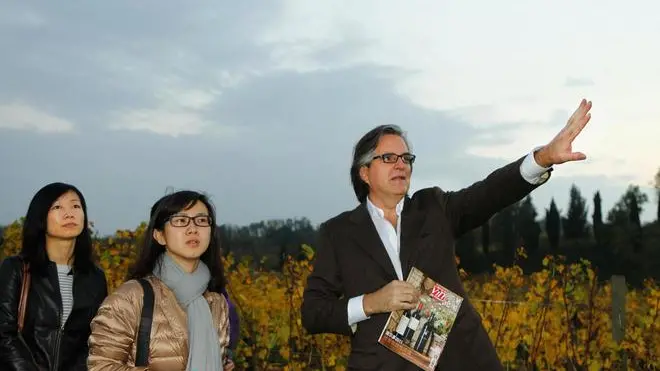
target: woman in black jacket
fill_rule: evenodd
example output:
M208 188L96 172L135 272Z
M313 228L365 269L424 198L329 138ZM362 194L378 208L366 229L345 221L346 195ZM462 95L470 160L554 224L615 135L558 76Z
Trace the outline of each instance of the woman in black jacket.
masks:
M39 190L31 201L23 224L22 249L19 255L6 258L0 266L0 371L72 371L87 370L86 363L88 352L87 340L90 334L90 323L107 293L105 273L94 264L91 235L88 226L86 203L80 191L72 185L61 183L52 183ZM21 293L24 281L29 283L22 331L19 327ZM23 274L25 267L28 273Z

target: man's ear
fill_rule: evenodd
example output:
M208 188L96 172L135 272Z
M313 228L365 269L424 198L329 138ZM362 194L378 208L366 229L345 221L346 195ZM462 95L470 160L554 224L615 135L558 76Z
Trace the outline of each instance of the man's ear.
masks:
M362 180L363 181L368 185L369 185L368 170L367 166L361 166L359 170L359 175Z
M166 244L166 240L163 232L159 230L155 229L153 231L153 238L161 245L165 246Z

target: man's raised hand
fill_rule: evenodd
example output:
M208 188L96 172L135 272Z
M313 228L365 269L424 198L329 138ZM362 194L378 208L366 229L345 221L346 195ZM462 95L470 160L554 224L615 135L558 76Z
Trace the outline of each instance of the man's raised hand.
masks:
M564 128L545 146L535 153L535 160L541 166L546 167L571 161L580 161L586 159L586 155L581 152L573 152L572 147L573 142L590 120L591 116L590 110L593 102L583 99L580 104L568 120Z

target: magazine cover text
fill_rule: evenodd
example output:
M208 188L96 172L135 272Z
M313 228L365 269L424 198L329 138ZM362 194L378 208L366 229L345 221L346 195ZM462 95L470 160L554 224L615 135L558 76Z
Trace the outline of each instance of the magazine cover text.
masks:
M445 345L450 331L462 302L463 298L439 284L435 282L418 269L413 267L408 277L407 281L420 290L422 294L418 306L410 310L403 310L392 312L379 339L381 344L423 369L429 371L434 370Z

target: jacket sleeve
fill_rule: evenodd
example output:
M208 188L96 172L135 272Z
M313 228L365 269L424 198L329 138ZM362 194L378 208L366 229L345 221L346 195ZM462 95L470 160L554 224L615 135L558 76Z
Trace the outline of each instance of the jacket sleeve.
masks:
M143 301L141 288L137 282L129 280L104 300L91 323L91 334L88 341L89 353L87 364L89 371L131 371L146 370L146 367L134 367L129 364L130 355L138 327L141 306Z
M348 299L344 295L335 250L327 230L327 224L320 225L319 234L319 242L314 262L314 267L308 278L306 287L303 293L303 301L301 309L302 324L310 334L327 333L332 333L346 335L351 335L352 331L348 323Z
M223 363L227 362L230 357L229 347L231 334L230 331L231 322L230 315L229 300L222 293L220 296L222 300L220 302L220 312L222 314L219 320L218 336L220 342L220 346L225 349L223 357Z
M100 274L100 295L98 296L99 300L98 299L96 307L95 309L95 313L99 311L98 310L108 295L108 286L107 279L104 272L101 269Z
M232 303L226 290L223 289L222 293L226 300L228 305L229 313L229 338L230 338L228 347L231 349L235 349L240 341L240 321L235 305Z
M437 187L433 188L435 197L444 211L450 223L454 237L458 238L467 232L482 225L498 212L510 205L522 199L547 180L547 178L540 184L532 184L525 180L521 173L521 165L525 157L521 158L490 173L486 178L458 191L446 192Z
M33 357L29 349L22 339L18 337L18 304L20 297L20 290L22 282L22 260L16 257L5 258L0 267L0 308L0 369L8 371L37 371L38 369L33 359Z
M99 269L98 289L99 289L93 309L93 317L98 313L98 310L101 305L103 301L108 295L107 284L107 280L103 271ZM83 371L87 371L87 360L89 353L89 345L88 342L85 346L84 352L79 352L80 355L73 369Z

